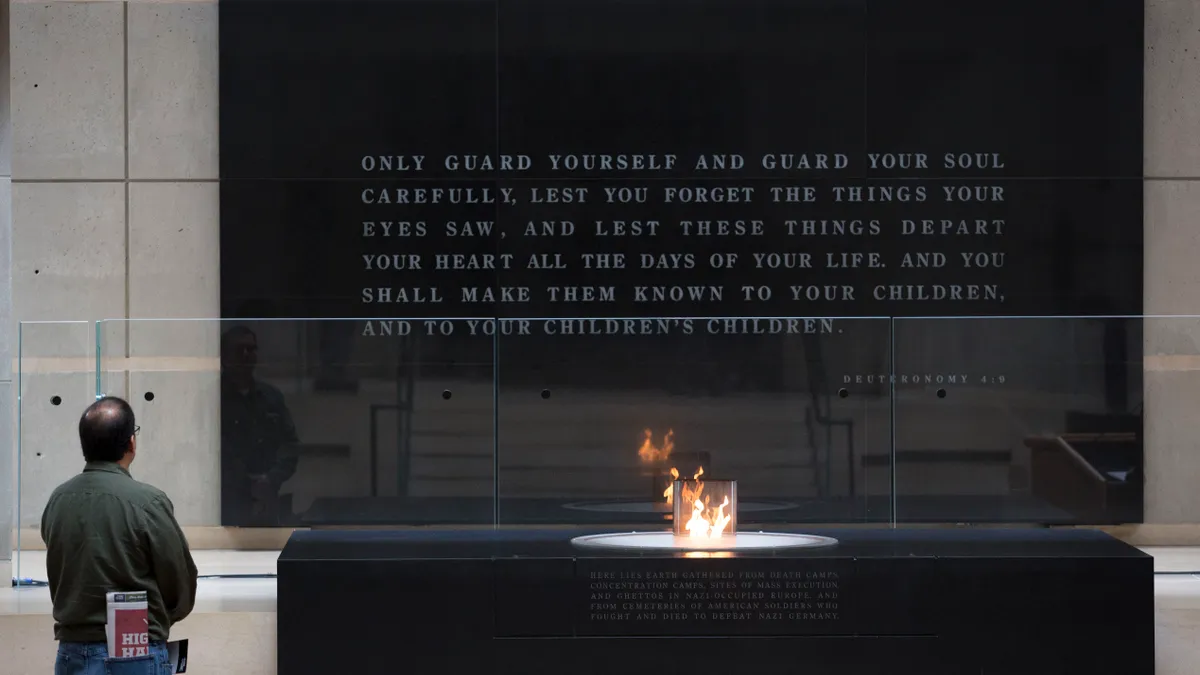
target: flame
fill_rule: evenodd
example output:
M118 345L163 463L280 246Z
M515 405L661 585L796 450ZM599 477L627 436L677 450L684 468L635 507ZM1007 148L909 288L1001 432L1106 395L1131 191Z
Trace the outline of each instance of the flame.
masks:
M714 538L722 536L731 519L730 515L723 512L730 502L728 494L723 501L715 510L708 507L708 499L695 499L693 503L693 512L691 518L685 526L691 538Z
M678 479L679 475L677 468L673 467L670 469L671 481L667 485L663 495L665 497L667 505L669 506L673 504L673 482Z
M644 440L638 451L639 458L643 461L649 463L665 461L670 455L674 448L673 437L673 430L669 430L664 437L662 447L654 445L653 434L650 429L644 429Z
M671 480L664 491L663 495L668 506L673 505L673 482L678 479L680 474L675 466L670 469ZM685 483L683 487L683 495L684 499L697 499L703 488L703 483L697 483L697 487L693 489L689 483ZM705 472L701 465L693 477L695 481Z

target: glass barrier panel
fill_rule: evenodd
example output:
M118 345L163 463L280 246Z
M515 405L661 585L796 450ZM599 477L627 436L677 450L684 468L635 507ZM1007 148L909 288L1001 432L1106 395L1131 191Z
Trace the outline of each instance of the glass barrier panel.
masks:
M289 319L163 320L104 322L99 329L101 349L100 377L105 393L123 395L133 404L142 428L136 475L171 494L182 524L240 526L493 525L494 338L479 319ZM105 337L127 335L127 345Z
M17 530L14 570L16 578L45 581L44 557L28 550L39 548L41 517L48 497L57 486L80 471L83 463L77 431L78 418L95 397L95 358L92 323L84 321L73 322L20 322L18 328L17 373L18 383Z
M1180 353L1155 357L1165 363L1174 358L1197 360L1196 321L1137 317L895 318L895 433L897 520L901 522L1023 523L1062 525L1136 523L1143 519L1143 344Z
M738 522L750 528L771 523L891 523L890 404L890 320L881 319L800 317L792 318L669 318L623 319L512 319L502 321L497 354L497 483L499 522L504 525L571 524L662 527L671 523L674 477L737 481Z

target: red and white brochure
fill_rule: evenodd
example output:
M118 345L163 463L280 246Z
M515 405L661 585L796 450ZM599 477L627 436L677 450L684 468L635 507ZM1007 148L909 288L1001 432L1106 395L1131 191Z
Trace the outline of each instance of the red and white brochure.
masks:
M111 592L106 594L107 604L107 614L106 631L109 658L131 658L149 655L148 612L147 593L143 592Z

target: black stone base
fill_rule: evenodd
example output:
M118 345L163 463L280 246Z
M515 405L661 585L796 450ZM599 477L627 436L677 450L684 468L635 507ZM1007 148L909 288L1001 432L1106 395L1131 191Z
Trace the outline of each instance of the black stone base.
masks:
M901 674L1154 675L1152 558L1102 533L1078 530L858 530L813 532L839 538L838 547L690 558L682 554L603 553L571 547L570 538L584 532L563 530L485 531L315 531L294 533L278 563L278 661L280 675L350 672L566 674L577 673L652 675L700 670L707 673Z

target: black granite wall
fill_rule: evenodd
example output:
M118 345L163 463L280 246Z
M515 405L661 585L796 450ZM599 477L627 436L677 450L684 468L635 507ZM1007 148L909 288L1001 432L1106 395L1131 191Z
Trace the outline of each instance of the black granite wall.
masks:
M673 429L679 450L705 452L749 494L800 505L792 520L1006 520L1112 522L1140 519L1141 322L1142 294L1142 7L1123 0L1017 0L979 4L945 0L415 1L225 0L220 11L222 314L254 332L255 377L272 388L251 404L230 395L225 406L226 524L272 523L305 518L412 520L412 498L444 499L417 512L445 514L472 499L469 521L529 521L510 501L640 499L645 469L634 454L647 427L657 439ZM1031 437L1069 432L1123 432L1095 449L1040 453ZM574 512L552 505L539 519L572 521ZM360 500L349 511L330 505L332 497Z

